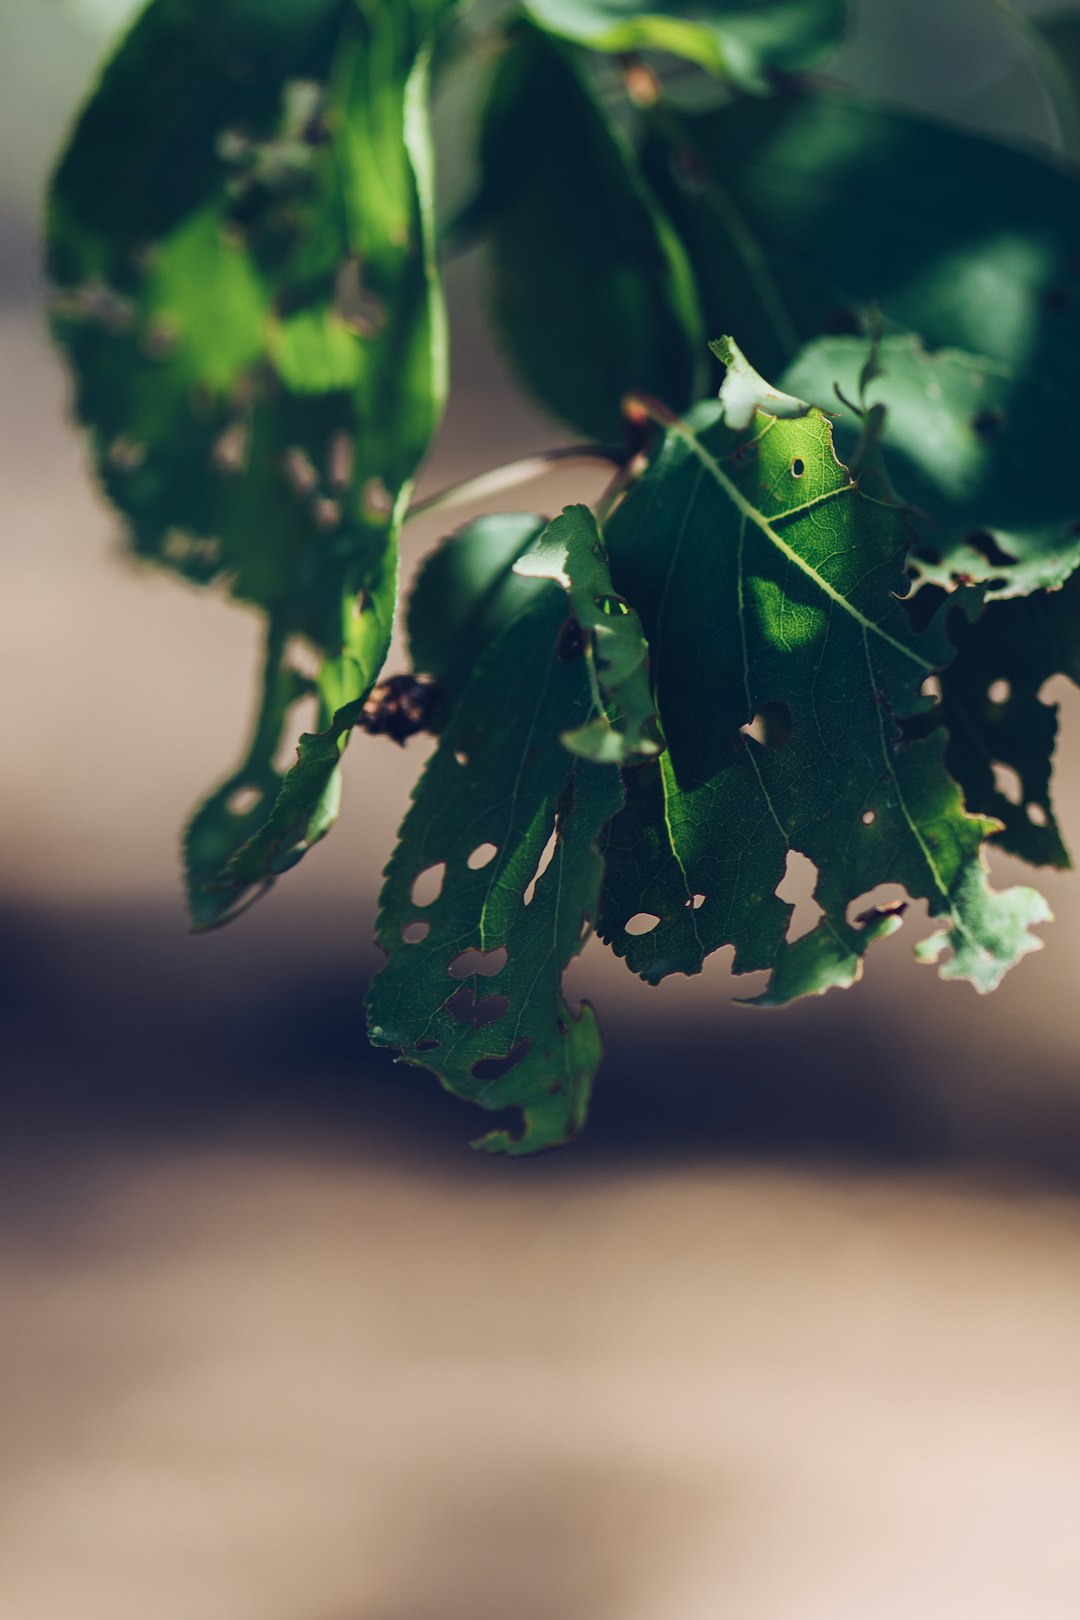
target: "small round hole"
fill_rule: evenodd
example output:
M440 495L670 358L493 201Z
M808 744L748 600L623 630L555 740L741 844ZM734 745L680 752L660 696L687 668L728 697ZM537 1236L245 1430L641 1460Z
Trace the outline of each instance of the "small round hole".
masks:
M873 825L876 820L876 814L874 810L868 808L862 815L861 819L863 824L867 826Z
M799 457L794 457L790 465L790 469L791 475L795 478L800 478L804 475L806 468L804 460Z
M1007 704L1011 696L1011 684L1004 678L993 681L989 686L987 695L990 702L996 705L1002 705Z
M406 924L402 931L402 940L406 943L418 943L423 941L430 932L431 926L429 922L420 919L416 919Z
M231 791L226 801L226 807L229 813L238 817L244 816L255 810L262 800L263 794L259 788L247 785L241 785Z
M649 933L657 927L660 920L657 915L644 912L639 912L630 918L625 925L625 932L632 936L641 936Z
M441 862L424 869L414 880L411 893L412 904L419 906L428 906L438 898L441 892L446 870L446 862Z
M1028 819L1034 825L1041 828L1049 825L1049 818L1044 807L1038 803L1030 802L1026 808Z

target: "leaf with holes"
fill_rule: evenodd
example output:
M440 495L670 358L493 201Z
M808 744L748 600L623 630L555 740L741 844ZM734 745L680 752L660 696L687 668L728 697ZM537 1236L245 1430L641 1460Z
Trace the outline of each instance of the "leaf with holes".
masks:
M993 817L1002 824L993 841L1032 864L1065 867L1072 865L1051 804L1052 765L1058 729L1058 705L1044 701L1040 692L1047 680L1060 673L1080 684L1080 572L1059 590L1035 592L1028 597L989 601L981 610L975 591L963 592L963 602L972 616L958 610L949 616L949 633L958 650L941 676L942 702L911 730L924 736L940 725L948 737L946 761L970 809Z
M812 65L838 44L846 21L846 0L718 0L690 6L671 0L649 5L649 0L528 0L528 11L544 28L597 50L613 52L664 51L688 60L745 88L760 90L767 85L769 74L776 70L790 71Z
M680 410L693 398L703 338L692 275L680 244L641 177L630 152L598 102L568 50L526 25L521 25L498 62L485 110L481 142L481 191L467 218L488 231L493 274L493 309L499 332L524 381L554 414L598 440L618 444L624 436L621 400L631 390L648 391Z
M597 521L589 508L576 504L552 521L514 565L514 573L526 579L551 579L565 589L572 618L570 635L579 637L591 681L596 715L585 725L564 733L563 741L571 751L599 763L618 763L656 756L663 750L648 675L648 650L638 616L626 600L614 592L608 558Z
M564 592L545 583L479 659L415 792L383 888L377 938L389 958L368 992L369 1027L373 1042L401 1048L404 1061L433 1070L447 1089L487 1109L518 1108L524 1122L519 1136L500 1129L481 1139L485 1149L523 1155L573 1137L583 1121L600 1050L597 1020L587 1003L574 1015L562 997L561 978L595 920L601 873L595 840L623 801L619 770L576 757L561 744L561 734L587 724L595 711L589 673L579 644L567 646Z
M782 417L767 410L773 392L761 385L761 404L744 429L728 426L726 396L669 428L646 473L608 524L606 536L616 587L638 605L651 651L658 710L669 748L659 762L629 775L627 808L609 830L600 932L641 976L654 981L673 971L697 972L709 951L733 943L736 972L772 969L764 1001L779 1002L856 979L867 944L898 925L899 913L872 905L870 890L898 883L944 924L921 955L953 950L941 971L989 991L1020 956L1039 945L1030 927L1049 916L1043 899L1030 889L990 890L980 848L996 823L967 813L944 764L944 735L905 744L902 723L929 707L920 687L949 657L941 630L915 635L900 601L906 534L902 512L886 499L869 460L856 482L834 454L830 424L818 410ZM792 908L776 895L791 850L810 858L819 872L814 896L824 915L812 933L785 939ZM735 421L746 421L747 367L729 346L736 386ZM643 912L658 920L647 934L625 927Z
M854 406L885 407L881 441L894 484L910 506L919 537L912 559L920 577L950 590L957 584L984 583L1003 598L1061 584L1080 563L1080 498L1073 452L1077 423L1071 398L1040 375L1021 391L1012 365L950 348L929 353L917 337L897 334L876 344L874 372L860 398L859 378L868 356L867 340L853 337L826 338L807 345L785 375L783 384L835 414L834 436L840 455L852 454L862 426ZM850 404L838 403L837 388Z
M439 5L419 0L389 7L364 0L225 0L194 17L187 0L154 0L120 47L80 120L52 184L47 227L53 330L73 366L78 417L88 430L104 489L127 523L133 551L200 584L219 583L268 618L268 650L261 711L244 764L198 812L187 839L191 906L197 923L217 922L325 830L336 789L283 776L273 760L290 733L290 697L317 684L324 728L337 707L359 703L383 662L393 620L397 525L417 463L436 423L443 387L441 316L431 250L425 67ZM287 835L280 826L282 794L295 802ZM263 826L272 803L279 826ZM317 671L296 673L298 657Z

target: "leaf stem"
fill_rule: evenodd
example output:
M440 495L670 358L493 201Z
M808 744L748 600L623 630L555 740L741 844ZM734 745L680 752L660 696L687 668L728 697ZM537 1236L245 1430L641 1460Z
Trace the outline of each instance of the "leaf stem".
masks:
M449 486L411 505L405 517L406 522L440 509L463 505L511 490L545 475L554 466L570 460L602 462L621 468L626 458L623 449L593 444L573 444L539 452Z

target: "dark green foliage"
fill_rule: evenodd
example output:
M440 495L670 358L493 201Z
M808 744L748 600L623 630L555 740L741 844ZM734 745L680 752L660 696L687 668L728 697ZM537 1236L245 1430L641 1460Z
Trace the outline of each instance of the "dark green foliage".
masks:
M532 27L519 27L496 68L485 112L480 151L482 182L472 217L489 232L495 315L502 339L529 386L556 415L600 441L618 443L623 433L621 398L633 389L654 393L678 410L690 404L703 357L704 337L690 268L681 244L656 205L625 144L599 104L570 53Z
M902 926L904 907L876 897L882 883L925 901L938 929L915 950L983 991L1035 946L1048 908L1032 889L991 887L983 855L991 840L1034 864L1069 864L1050 798L1058 713L1042 691L1052 675L1080 678L1080 182L1071 166L880 108L797 77L841 39L843 0L527 0L523 9L479 24L444 0L153 0L106 70L60 162L47 204L53 328L73 367L76 411L135 554L249 605L265 619L265 662L257 717L244 759L192 818L184 844L195 926L224 922L299 860L335 819L341 756L386 658L396 611L398 533L443 401L445 350L433 248L428 62L455 65L477 48L494 56L478 121L477 191L446 237L485 245L492 319L506 356L538 400L620 465L595 510L488 515L464 524L424 562L407 605L408 650L434 746L386 873L377 931L387 958L368 995L371 1036L485 1110L516 1110L481 1145L522 1154L567 1140L581 1127L601 1050L595 1013L568 1005L562 976L594 928L647 981L699 970L707 953L731 943L736 971L768 970L767 1003L854 982L871 943ZM1080 153L1074 26L1028 27L1071 154ZM793 854L815 863L818 923L796 938L780 887ZM721 398L708 400L709 338L715 342ZM301 702L319 717L301 733Z

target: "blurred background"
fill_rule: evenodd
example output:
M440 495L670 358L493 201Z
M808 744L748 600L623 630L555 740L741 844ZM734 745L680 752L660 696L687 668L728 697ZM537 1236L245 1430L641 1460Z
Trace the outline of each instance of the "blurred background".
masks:
M380 871L425 747L358 738L346 759L346 809L337 830L259 908L222 933L186 934L176 838L191 805L237 756L254 687L258 628L250 615L129 564L66 415L67 382L43 332L37 211L49 163L129 0L2 0L0 7L0 628L4 833L0 846L0 1004L4 1102L0 1178L0 1614L13 1620L822 1620L1076 1620L1080 1588L1074 1509L1080 1490L1080 1069L1076 1014L1080 881L1041 874L1057 920L992 998L940 981L910 956L924 916L875 949L861 987L770 1014L733 1006L728 951L700 977L649 990L593 943L573 971L573 991L597 1002L609 1049L588 1134L572 1150L517 1164L469 1154L481 1117L365 1045L361 1006ZM907 106L1053 147L1058 128L1033 63L989 0L864 0L836 74ZM421 493L561 439L511 386L482 328L482 266L465 257L450 268L454 397ZM1066 839L1080 847L1080 700L1064 683L1059 802ZM472 87L458 84L441 102L439 151L450 188L458 186ZM519 504L551 509L598 492L604 472L582 466L523 493ZM408 529L405 560L412 565L441 533L437 517ZM1021 868L997 859L998 882L1024 880Z

